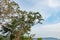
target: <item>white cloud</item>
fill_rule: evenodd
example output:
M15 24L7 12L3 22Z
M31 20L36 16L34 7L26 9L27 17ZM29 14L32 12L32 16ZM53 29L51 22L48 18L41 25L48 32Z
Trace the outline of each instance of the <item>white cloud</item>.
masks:
M60 1L58 0L49 0L48 5L53 8L55 8L60 6Z
M32 31L31 32L32 34L36 34L36 37L51 37L60 38L60 23L56 23L58 24L53 24L47 25L39 26L35 28L32 27Z
M53 14L55 14L52 12L55 12L59 10L60 5L60 1L58 0L41 0L43 1L39 0L41 1L36 2L34 6L33 5L32 10L39 11L42 15L44 18L45 19L46 19L52 15Z

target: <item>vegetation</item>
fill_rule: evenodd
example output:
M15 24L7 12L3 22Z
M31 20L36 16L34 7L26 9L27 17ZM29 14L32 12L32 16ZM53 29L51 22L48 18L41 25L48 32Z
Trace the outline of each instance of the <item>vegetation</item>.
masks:
M6 34L5 36L3 35L4 37L9 37L9 40L21 40L21 38L25 40L26 38L24 37L24 34L27 34L30 31L32 26L34 26L35 24L40 23L41 24L41 20L43 20L41 14L39 12L31 12L31 11L30 12L22 11L22 10L21 11L19 5L15 2L13 0L2 0L0 1L0 19L1 19L0 24L2 26L2 29L4 30L3 32L1 30L2 34ZM30 40L31 39L31 36L28 37L29 39L28 40ZM37 20L37 21L36 21ZM6 33L7 33L7 34Z
M42 40L42 38L38 38L38 40Z

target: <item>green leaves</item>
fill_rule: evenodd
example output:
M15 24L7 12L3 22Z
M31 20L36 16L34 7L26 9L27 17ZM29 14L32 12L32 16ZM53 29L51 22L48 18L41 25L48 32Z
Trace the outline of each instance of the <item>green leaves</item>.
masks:
M14 39L15 37L15 35L13 34L10 35L10 40Z
M38 40L42 40L42 38L38 38Z

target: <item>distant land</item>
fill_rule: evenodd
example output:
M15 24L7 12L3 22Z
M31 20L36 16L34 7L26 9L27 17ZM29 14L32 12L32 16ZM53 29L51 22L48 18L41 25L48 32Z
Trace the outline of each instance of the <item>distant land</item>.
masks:
M56 38L49 37L45 38L42 38L42 40L60 40L60 39ZM37 38L33 38L33 40L37 40Z

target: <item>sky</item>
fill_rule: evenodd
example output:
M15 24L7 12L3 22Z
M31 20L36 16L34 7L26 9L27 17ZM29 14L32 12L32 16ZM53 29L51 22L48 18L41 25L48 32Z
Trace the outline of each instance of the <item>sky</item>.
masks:
M32 27L31 30L31 34L35 34L35 37L51 37L60 38L60 0L14 0L15 2L19 4L21 10L31 11L36 12L38 11L38 13L39 11L42 16L44 20L42 23L44 24L38 24Z

